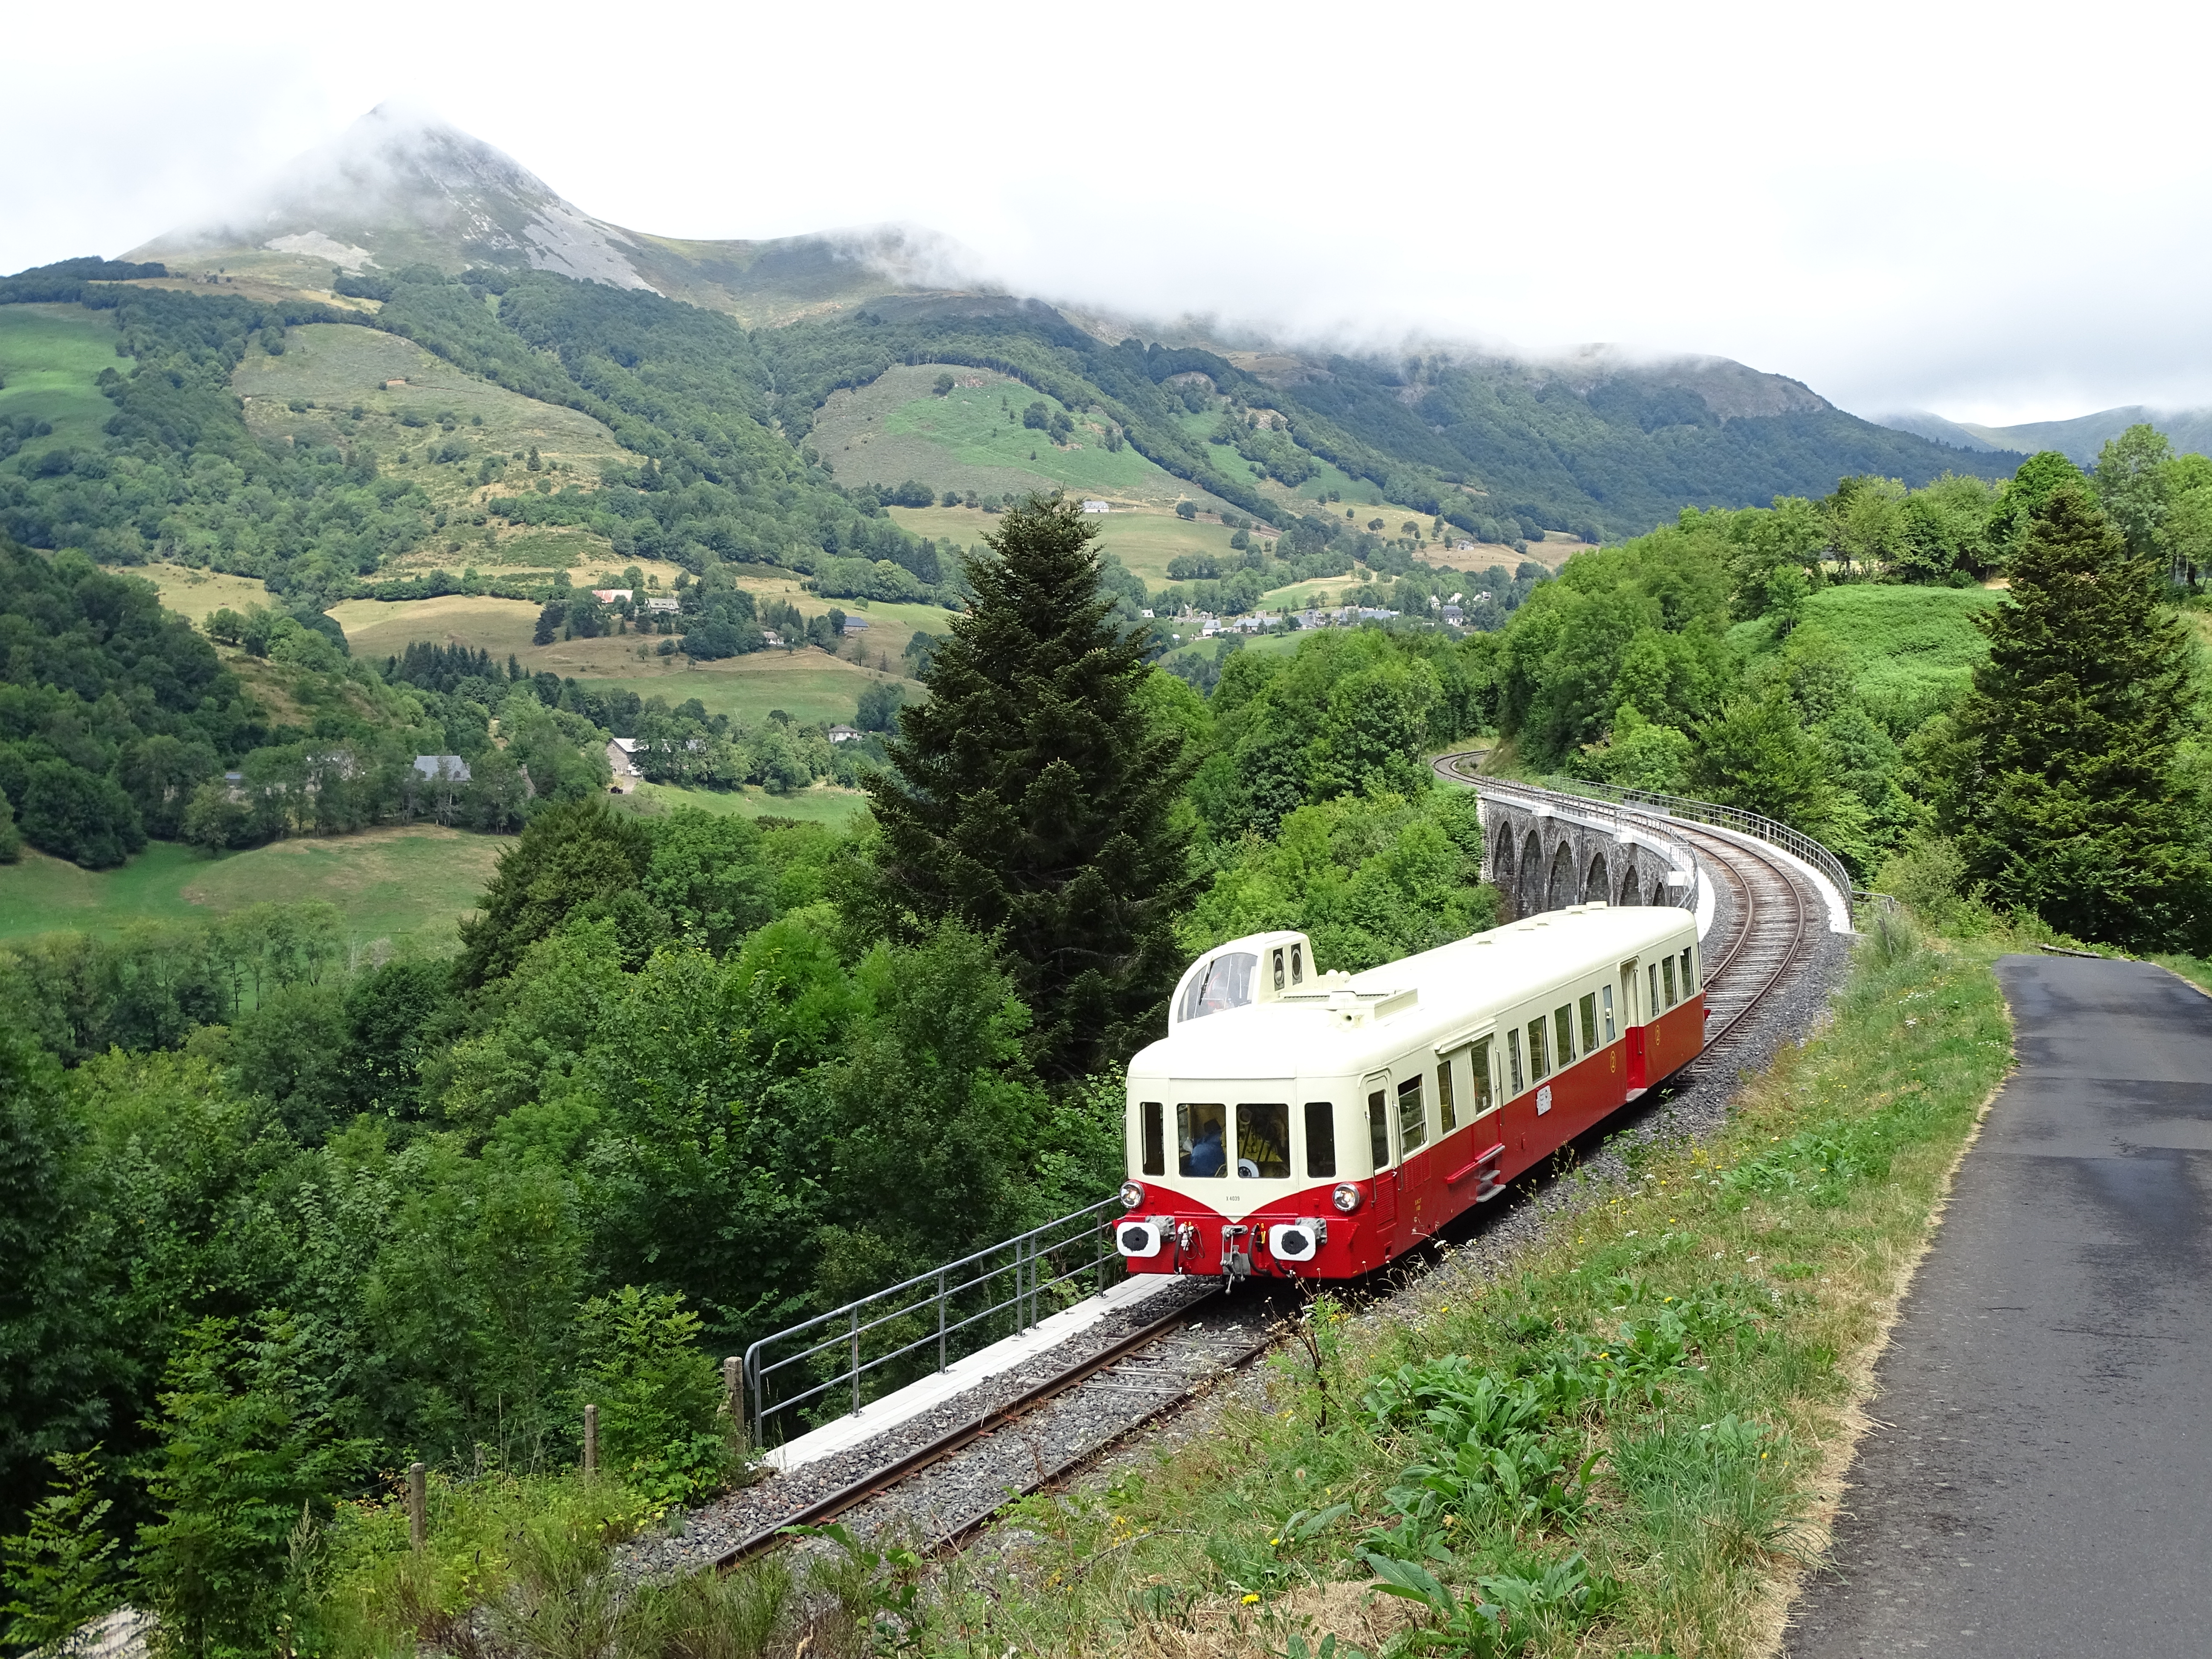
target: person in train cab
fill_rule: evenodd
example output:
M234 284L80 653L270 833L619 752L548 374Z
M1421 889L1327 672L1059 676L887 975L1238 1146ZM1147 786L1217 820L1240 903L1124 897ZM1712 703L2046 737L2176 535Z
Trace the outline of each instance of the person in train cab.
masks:
M1225 1152L1222 1124L1217 1119L1205 1123L1199 1137L1192 1145L1189 1155L1189 1175L1198 1177L1212 1177L1222 1174L1225 1162Z

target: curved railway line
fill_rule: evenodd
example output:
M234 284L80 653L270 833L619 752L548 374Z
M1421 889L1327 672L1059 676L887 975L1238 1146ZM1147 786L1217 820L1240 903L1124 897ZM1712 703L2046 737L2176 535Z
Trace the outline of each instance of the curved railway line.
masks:
M1285 1340L1286 1321L1300 1304L1300 1283L1249 1281L1240 1293L1205 1292L1162 1316L1069 1356L1069 1363L1006 1390L990 1391L957 1421L891 1431L861 1447L857 1474L841 1457L836 1475L782 1476L733 1495L715 1553L686 1553L726 1570L768 1549L791 1528L846 1517L864 1535L896 1519L911 1534L948 1549L981 1529L1008 1501L1059 1484ZM1825 930L1825 902L1801 871L1752 837L1651 813L1692 848L1702 866L1719 878L1715 925L1725 937L1707 952L1708 1039L1699 1066L1748 1036L1745 1024L1807 967ZM1454 783L1473 782L1462 768L1475 754L1442 756L1435 769ZM1524 1176L1516 1186L1525 1190L1546 1178Z

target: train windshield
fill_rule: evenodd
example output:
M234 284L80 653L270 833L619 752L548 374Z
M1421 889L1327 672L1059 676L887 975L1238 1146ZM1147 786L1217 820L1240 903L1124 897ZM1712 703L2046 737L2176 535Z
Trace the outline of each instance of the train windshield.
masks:
M1188 985L1177 1015L1181 1021L1193 1020L1217 1012L1248 1006L1254 1000L1254 980L1259 957L1253 952L1227 952L1213 959Z

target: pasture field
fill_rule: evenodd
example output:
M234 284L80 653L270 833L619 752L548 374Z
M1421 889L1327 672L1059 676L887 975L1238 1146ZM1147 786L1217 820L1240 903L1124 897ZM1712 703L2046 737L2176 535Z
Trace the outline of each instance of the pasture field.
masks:
M468 374L408 340L367 327L313 323L289 330L285 352L275 357L250 352L233 374L232 387L245 401L248 425L262 437L319 443L341 442L373 450L383 474L407 477L450 514L473 513L491 497L533 487L538 476L514 466L504 482L477 485L477 465L485 456L523 457L534 447L544 461L568 469L553 475L561 483L596 483L603 463L630 461L605 426L578 410L537 401ZM524 530L495 520L481 527L461 521L408 559L409 568L458 567L468 559L484 568L572 568L580 564L623 566L605 538L579 528ZM442 463L429 457L439 445L459 445L466 453ZM448 434L440 422L448 415L455 425Z
M759 725L772 709L781 708L800 724L850 722L855 718L860 693L868 684L901 678L814 650L791 652L771 650L685 671L575 676L584 690L624 689L646 697L660 696L674 705L696 697L709 714L721 714L749 727ZM909 694L918 689L908 682Z
M1229 545L1233 532L1211 516L1188 521L1176 517L1170 507L1153 505L1132 507L1115 501L1112 511L1097 520L1100 532L1096 546L1119 557L1126 567L1155 586L1166 583L1169 561L1182 554L1206 554L1228 562L1242 556ZM982 545L984 536L1000 522L998 516L964 507L892 508L885 509L896 523L913 533L938 539L941 545L947 542L961 551Z
M1062 406L1010 377L958 365L895 366L867 386L835 392L817 416L811 441L842 483L896 484L911 477L934 488L1000 495L1062 488L1110 499L1173 504L1188 488L1133 448L1107 449L1103 416L1075 414L1076 438L1067 447L1056 447L1043 432L1020 425L1020 412L1034 400L1055 411ZM966 382L940 398L931 389L938 374L949 372Z
M118 871L90 872L27 848L19 864L0 866L0 939L67 929L108 934L137 922L207 919L260 902L325 901L337 905L355 940L408 942L438 953L455 948L454 923L475 905L509 838L471 834L432 824L373 830L345 837L291 839L212 860L178 843L155 842Z
M27 416L51 423L52 434L25 443L23 453L34 455L58 447L100 447L104 426L115 408L95 386L96 376L106 368L127 374L131 360L117 356L113 313L88 311L72 303L0 306L0 420Z
M714 813L751 817L776 817L842 828L866 808L868 798L864 792L823 784L779 797L752 785L729 792L695 790L646 782L625 799L635 811L642 803L647 814L687 806Z
M162 606L200 625L216 610L227 608L241 612L254 605L270 605L273 600L262 580L164 562L137 566L105 566L112 574L137 577L152 582L158 589Z
M2004 602L2002 592L1978 587L1959 589L1856 583L1826 588L1807 598L1798 629L1838 647L1852 673L1860 696L1878 703L1915 702L1940 695L1947 698L1966 686L1974 666L1987 657L1987 641L1972 619ZM1756 657L1778 647L1771 623L1763 617L1730 628L1729 639L1747 655Z
M374 660L401 653L409 642L422 641L489 651L497 660L539 650L530 643L540 608L525 601L465 595L447 595L439 598L393 603L371 599L343 600L327 612L346 633L349 647L356 656Z

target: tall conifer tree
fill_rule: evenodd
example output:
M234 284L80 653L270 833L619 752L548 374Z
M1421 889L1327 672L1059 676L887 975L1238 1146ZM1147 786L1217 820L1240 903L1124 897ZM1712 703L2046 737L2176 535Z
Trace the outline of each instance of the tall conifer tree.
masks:
M1192 891L1185 838L1171 813L1188 771L1181 733L1148 720L1139 692L1148 672L1139 635L1115 627L1098 587L1100 562L1079 507L1056 496L1029 499L1010 510L987 541L996 556L970 566L973 601L933 654L927 703L900 711L900 735L887 745L894 772L869 786L882 831L879 894L895 930L915 934L947 915L1000 939L1034 1013L1039 1070L1048 1078L1080 1077L1122 1058L1142 1040L1178 974L1170 923Z
M1958 714L1963 772L1954 781L1944 813L1972 878L1984 882L1998 902L2030 908L2064 932L2140 949L2200 943L2212 886L2203 805L2179 756L2192 720L2191 657L2185 626L2161 605L2161 574L2154 558L2132 552L2085 486L2069 483L2038 508L2012 558L2010 600L1986 618L1992 651Z

